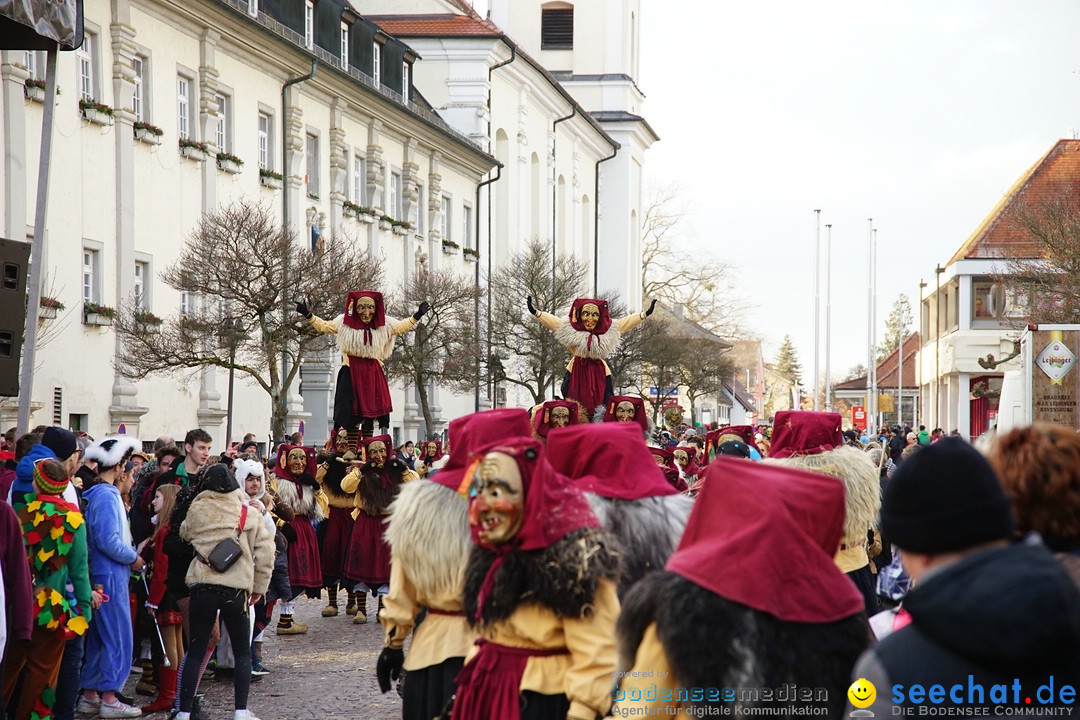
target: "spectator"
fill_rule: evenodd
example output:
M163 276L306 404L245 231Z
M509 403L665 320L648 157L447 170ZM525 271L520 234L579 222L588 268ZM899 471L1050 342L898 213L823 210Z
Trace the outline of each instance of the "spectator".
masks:
M121 496L130 490L131 476L123 471L126 460L142 445L137 439L124 435L104 438L86 449L86 459L97 463L98 475L94 485L85 492L89 554L93 585L105 592L106 602L97 612L89 632L82 675L83 693L77 704L77 713L96 713L103 718L137 717L142 711L119 700L117 694L124 686L132 664L133 633L128 591L130 572L140 570L145 563L135 550Z
M49 427L45 432L29 434L20 437L16 445L17 454L30 443L29 448L18 461L16 467L16 476L9 491L9 502L18 513L22 504L22 494L33 492L33 466L39 459L57 459L69 475L78 464L78 447L76 437L72 432L59 427ZM69 503L78 504L78 499L74 489L66 486L64 492Z
M919 431L917 436L918 440L918 444L922 446L926 446L930 444L931 440L931 435L926 429L924 425L919 425Z
M1080 677L1080 628L1077 623L1080 593L1056 558L1043 545L1025 544L1008 545L1014 529L1011 504L989 462L965 441L948 439L921 450L899 467L890 484L880 513L883 531L901 551L902 564L914 583L902 606L911 616L911 624L888 635L858 660L851 679L864 678L881 690L869 710L877 717L891 716L899 705L907 715L917 713L911 694L887 689L958 685L987 688L986 701L991 701L990 688L999 683L1031 690L1047 682L1050 676L1060 679ZM1014 699L1011 693L998 709L1014 715L1027 708L1022 694ZM934 704L943 715L946 708L961 705L949 694ZM1040 710L1060 705L1057 695Z
M399 447L398 452L398 458L403 461L410 470L415 470L415 460L416 462L415 447L413 441L409 440Z
M234 686L235 720L258 720L247 708L251 676L250 644L248 607L258 601L268 588L274 561L274 542L257 511L249 516L245 496L231 471L225 465L217 464L206 470L202 490L192 503L180 530L181 538L193 544L197 556L188 569L186 578L190 593L190 612L192 641L182 679L178 720L190 720L198 676L218 614L228 631L235 659ZM227 539L238 540L242 554L230 567L220 572L210 566L206 560L218 543Z
M159 626L168 666L162 665L156 668L158 682L156 699L141 709L143 713L152 713L171 709L175 700L180 654L183 646L182 631L182 618L174 595L168 591L165 582L168 570L168 557L165 553L163 546L179 487L174 485L164 485L156 491L152 504L154 513L153 522L157 525L147 552L151 558L149 590L146 605L154 622Z
M0 544L0 609L6 612L6 617L0 620L0 680L3 680L3 661L6 645L11 644L13 648L18 644L25 646L32 638L34 610L31 580L23 538L22 524L10 505L0 498ZM0 693L0 718L5 717L6 693Z
M29 718L32 711L41 717L48 717L52 709L52 701L67 636L81 635L86 632L92 613L100 604L101 596L91 591L87 562L87 528L77 504L69 503L64 496L68 480L66 468L53 458L42 458L33 464L31 471L31 489L20 496L20 514L24 537L16 546L22 549L24 540L35 594L33 605L33 628L28 641L16 642L9 647L4 669L3 699L16 705L15 718ZM16 684L24 668L26 672L19 694L15 694ZM60 528L60 538L53 537L53 531ZM67 533L71 538L70 544L62 541ZM38 504L36 508L28 509L30 503ZM25 637L25 630L20 630L19 635Z

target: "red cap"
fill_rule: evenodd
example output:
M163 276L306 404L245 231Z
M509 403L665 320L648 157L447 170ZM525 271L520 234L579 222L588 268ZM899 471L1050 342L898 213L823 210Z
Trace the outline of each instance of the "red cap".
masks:
M451 420L449 427L450 456L443 468L430 477L431 480L466 496L471 476L467 471L473 460L473 454L475 450L495 442L511 440L517 438L527 438L532 436L526 410L506 408L478 412Z
M835 449L844 445L844 438L842 434L842 416L838 413L815 412L809 411L780 411L775 414L769 458L780 459L801 455L813 455Z
M552 431L548 440L548 458L555 470L568 476L582 491L594 493L602 497L630 500L678 493L666 479L663 472L651 458L650 451L637 427L630 423L605 423L601 424L584 424Z
M610 327L612 321L610 315L609 305L607 300L588 298L577 298L572 304L569 313L569 322L574 329L580 331L589 332L598 335L605 334ZM597 306L600 313L600 317L594 329L590 331L583 325L580 319L580 315L582 307L587 304L593 304Z
M575 425L579 423L580 419L579 410L580 406L576 401L570 400L552 400L544 403L538 408L534 417L532 426L536 435L543 438L547 438L550 431L551 431L550 416L554 409L564 407L568 409L570 413L569 425Z
M608 401L605 409L604 422L616 422L615 410L618 404L622 402L629 402L634 405L635 411L635 415L634 419L641 427L643 431L648 431L648 421L643 398L636 396L612 396Z
M843 484L834 478L817 473L717 456L705 472L706 482L698 496L679 545L667 563L666 568L723 597L790 622L829 623L857 614L864 610L864 600L852 582L837 567L832 559L840 543L845 512Z
M538 440L530 438L517 438L506 442L497 442L481 449L477 454L482 456L495 452L504 453L514 459L521 475L524 498L523 522L519 534L508 544L517 550L534 550L548 547L575 530L601 526L583 494L566 476L556 472L546 458L543 445ZM480 545L477 528L472 528L474 542Z
M362 461L367 462L367 452L370 445L375 442L383 442L387 453L387 461L393 457L394 446L393 448L393 441L390 435L384 434L360 439L358 444L360 453L359 454Z
M354 291L348 293L343 321L346 326L355 329L372 329L382 327L385 323L385 309L382 293L375 291ZM354 312L355 304L361 297L375 299L375 313L370 323L364 324Z
M278 447L277 456L273 470L274 475L280 478L292 481L298 480L298 478L290 473L288 469L287 456L290 451L298 448L304 451L306 456L306 463L305 472L315 478L317 470L316 452L314 448L295 445L287 445L283 444Z
M749 445L755 446L755 433L753 427L748 425L739 425L737 426L726 426L715 431L714 439L718 440L721 436L729 434L737 435L740 439Z

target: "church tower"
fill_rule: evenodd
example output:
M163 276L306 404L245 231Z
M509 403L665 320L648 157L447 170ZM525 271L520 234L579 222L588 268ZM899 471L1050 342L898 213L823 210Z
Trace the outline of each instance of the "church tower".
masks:
M524 50L549 70L620 146L615 156L599 164L598 249L599 267L594 269L595 293L617 289L631 310L641 308L641 229L643 218L642 176L645 151L659 139L640 112L645 97L637 83L640 58L641 0L491 0L490 19Z

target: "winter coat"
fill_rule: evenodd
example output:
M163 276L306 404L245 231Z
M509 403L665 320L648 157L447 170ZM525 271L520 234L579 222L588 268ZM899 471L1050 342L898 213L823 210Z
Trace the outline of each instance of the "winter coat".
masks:
M1025 708L1025 697L1030 696L1053 675L1057 682L1080 677L1080 593L1058 560L1042 545L1019 544L979 551L922 578L905 597L904 607L911 615L912 623L883 639L859 658L851 679L866 678L879 690L872 708L876 717L888 717L894 705L907 705L910 714L916 714L908 689L915 684L944 686L946 694L938 706L957 706L948 693L952 685L961 685L966 705L968 684L981 684L986 694L984 700L972 704L987 706L995 704L989 695L992 684L1009 686L1008 704L1013 706L1012 687L1015 679L1020 683L1019 709Z
M198 558L206 558L220 541L229 538L236 539L245 496L239 488L226 493L204 490L193 501L180 529L181 538L191 543L197 555L189 565L185 579L188 586L201 584L216 585L243 590L253 594L264 595L268 587L274 563L275 548L273 535L268 531L257 511L249 508L238 541L243 555L225 572L217 572Z
M7 626L11 625L11 639L15 641L29 641L32 632L33 614L31 578L21 525L15 513L7 503L0 499L0 553L0 613L4 614L0 626L0 658L5 645Z

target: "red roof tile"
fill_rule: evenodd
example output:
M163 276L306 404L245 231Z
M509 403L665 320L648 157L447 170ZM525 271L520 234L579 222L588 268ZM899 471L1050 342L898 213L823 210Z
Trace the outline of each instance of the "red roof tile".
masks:
M949 264L964 259L1009 257L1030 258L1039 257L1038 245L1029 241L1021 228L1009 220L1009 214L1019 203L1040 203L1057 195L1066 187L1080 182L1080 140L1063 139L1058 141L1049 152L1024 173L950 260Z
M484 20L457 14L439 14L437 15L365 15L365 18L373 22L388 34L397 37L500 37L503 33L496 25Z
M913 332L905 338L903 345L903 387L911 389L917 385L916 356L920 346L920 336L918 332ZM895 389L897 385L897 375L898 353L896 349L877 365L877 384L880 391L885 391L891 388ZM866 390L866 375L834 385L832 390Z

